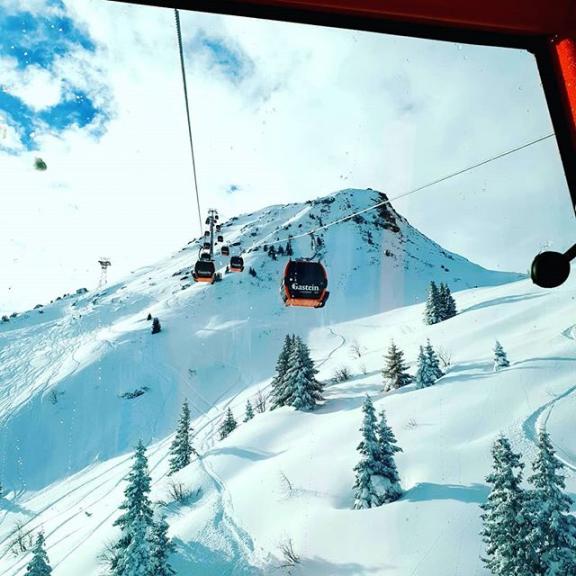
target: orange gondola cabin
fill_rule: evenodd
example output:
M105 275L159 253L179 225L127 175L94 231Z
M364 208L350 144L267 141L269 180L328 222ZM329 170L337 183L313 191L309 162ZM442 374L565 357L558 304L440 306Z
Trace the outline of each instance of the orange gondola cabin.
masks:
M321 308L325 305L329 295L327 288L328 284L328 280L327 273L323 265L319 262L303 260L290 260L286 266L282 283L281 292L283 300L287 306L293 306Z
M242 272L244 269L244 262L242 257L238 256L232 256L230 260L229 269L229 271L234 272Z

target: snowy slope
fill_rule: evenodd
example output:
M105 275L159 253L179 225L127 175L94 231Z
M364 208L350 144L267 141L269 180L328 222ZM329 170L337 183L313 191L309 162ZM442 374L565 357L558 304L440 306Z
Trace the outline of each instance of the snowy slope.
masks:
M202 564L201 574L269 574L277 561L279 543L291 538L303 561L297 574L485 574L480 562L478 505L485 498L490 444L498 433L506 430L527 453L532 449L535 426L547 422L569 462L576 449L569 432L574 348L569 313L573 305L574 285L552 292L539 291L517 275L490 272L440 248L390 209L338 224L316 235L324 239L318 253L329 271L331 298L323 311L285 309L277 292L285 259L272 260L255 245L308 230L320 219L325 224L380 200L375 191L345 191L306 205L277 206L231 220L223 229L229 243L241 242L247 266L254 266L258 276L229 275L213 286L191 285L186 272L198 251L195 242L167 260L138 271L104 292L69 297L0 326L0 416L2 420L0 476L11 491L0 507L0 575L22 575L27 558L5 552L17 520L34 530L44 529L56 576L99 573L97 556L116 534L112 527L130 458L129 451L139 437L149 444L155 499L167 501L167 450L183 398L188 397L195 418L196 444L205 457L177 475L192 489L202 488L199 498L183 510L172 504L166 509L179 552L173 563L181 575ZM326 405L310 415L285 409L260 415L220 443L214 433L227 405L240 417L246 399L268 386L284 334L290 331L305 336L326 381L343 364L353 369L353 380L328 387ZM404 452L397 458L407 497L378 510L351 511L351 493L362 398L373 393L377 408L384 407ZM452 352L452 370L433 388L417 392L411 388L385 395L381 391L382 356L393 336L412 362L426 337ZM437 326L422 324L423 300L429 279L449 282L462 314ZM494 375L489 359L495 338L501 339L514 365ZM294 241L296 256L313 256L310 238ZM160 317L164 332L151 337L147 313ZM150 390L132 401L119 396L144 386ZM351 345L357 342L363 357L353 359Z

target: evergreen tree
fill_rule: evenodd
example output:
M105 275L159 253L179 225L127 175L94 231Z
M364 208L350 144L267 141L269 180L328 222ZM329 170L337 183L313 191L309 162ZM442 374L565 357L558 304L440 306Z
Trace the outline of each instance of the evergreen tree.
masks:
M227 408L226 416L220 427L219 431L220 435L220 440L225 439L230 433L236 429L237 423L232 412L231 408Z
M314 408L318 402L323 400L322 393L323 387L321 383L316 380L317 371L311 358L309 350L300 337L295 337L291 353L288 360L288 368L286 374L287 403L298 410L309 410Z
M152 316L150 312L147 316L147 321L151 321L152 320Z
M195 450L192 445L191 439L190 412L187 400L185 400L183 404L179 422L175 437L170 447L170 468L169 473L170 475L180 470L190 464L192 454L194 454Z
M38 533L32 552L33 556L30 562L27 566L26 572L26 576L49 576L53 573L51 568L45 547L45 541L43 533Z
M415 379L416 387L419 389L425 388L433 385L437 379L427 356L424 351L424 349L421 345L417 362L417 370Z
M288 390L286 388L286 373L288 369L288 361L293 348L295 337L288 334L285 338L283 347L278 358L276 368L276 374L272 382L271 399L271 409L273 409L286 405L289 394Z
M494 371L498 371L501 368L505 368L510 366L506 353L503 348L501 344L496 340L494 351Z
M130 534L131 538L128 547L120 559L117 570L117 573L122 576L148 576L151 562L150 553L150 545L147 536L148 525L142 516L138 516L134 521L131 526Z
M431 280L425 308L424 319L425 324L431 325L441 321L439 307L440 309L440 296L438 288L435 282Z
M289 257L291 257L293 254L293 249L292 245L291 240L288 240L287 245L286 243L285 254Z
M456 305L455 301L447 284L441 283L439 291L439 300L440 316L440 320L445 320L454 317L457 313Z
M447 319L448 315L449 302L448 299L448 289L446 284L440 283L437 289L436 311L436 315L437 323Z
M411 383L413 379L411 375L407 373L407 367L404 362L404 356L402 351L396 347L395 343L392 341L385 359L386 359L386 365L383 371L383 375L385 380L385 390L387 391L400 388Z
M562 473L564 466L557 458L548 433L541 429L538 436L538 454L533 466L534 474L528 479L534 488L531 494L530 502L532 515L530 541L535 547L535 556L537 560L537 567L533 570L533 574L541 574L545 576L570 576L576 574L576 520L570 513L572 499L564 493L565 487L565 479Z
M428 338L424 351L427 362L434 376L435 380L443 376L444 374L440 367L440 362L438 357L431 344Z
M152 334L156 334L160 332L161 332L161 327L159 319L156 316L154 319L153 317L152 330Z
M276 251L274 245L271 245L268 250L268 254L272 260L277 260Z
M252 406L250 402L250 400L247 400L244 420L243 420L245 423L254 418L254 411Z
M149 538L150 554L150 558L149 569L145 576L174 576L175 572L169 563L169 556L175 551L175 545L168 536L168 525L164 517L161 517L159 521L154 524Z
M127 477L127 486L124 491L124 500L120 507L124 512L113 524L121 528L121 537L114 546L114 555L111 561L112 575L117 576L127 576L124 569L127 551L132 541L134 531L144 529L152 525L153 514L149 497L151 481L148 469L148 463L146 455L146 449L140 440L134 454L132 467ZM139 542L133 548L131 553L135 555L133 561L140 555L139 548L141 543Z
M403 450L397 445L397 441L391 429L387 423L385 412L381 411L379 415L379 419L376 432L378 446L377 455L377 480L382 492L382 502L386 503L398 500L402 495L402 490L400 486L400 480L395 461L394 455Z
M530 548L527 544L530 527L529 518L526 512L527 495L521 487L523 465L520 460L520 456L512 451L509 440L502 436L497 439L492 448L493 470L486 480L492 487L486 503L481 506L482 510L483 529L482 534L486 547L486 558L482 559L494 576L531 576L532 554Z
M354 509L362 509L376 507L380 506L383 502L382 496L374 482L374 477L377 473L379 469L379 448L376 429L377 425L375 411L371 398L367 396L362 408L363 416L363 423L360 429L362 435L362 439L357 449L361 456L360 462L354 468L355 475L354 492Z

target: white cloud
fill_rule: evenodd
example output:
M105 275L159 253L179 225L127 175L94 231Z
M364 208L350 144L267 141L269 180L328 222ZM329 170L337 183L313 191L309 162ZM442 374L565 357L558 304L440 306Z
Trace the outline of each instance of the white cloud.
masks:
M12 58L0 58L0 74L4 91L20 99L35 111L40 111L55 105L60 101L62 93L62 85L61 78L38 66L29 66L22 70L18 70L16 61Z

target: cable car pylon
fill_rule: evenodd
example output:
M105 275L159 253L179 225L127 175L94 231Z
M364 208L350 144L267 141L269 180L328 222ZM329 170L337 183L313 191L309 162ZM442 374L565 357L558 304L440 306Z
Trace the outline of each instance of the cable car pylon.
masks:
M219 217L216 209L209 209L206 221L208 228L200 238L200 243L199 256L194 268L192 276L196 282L214 283L216 276L216 269L214 261L214 253L215 231Z

